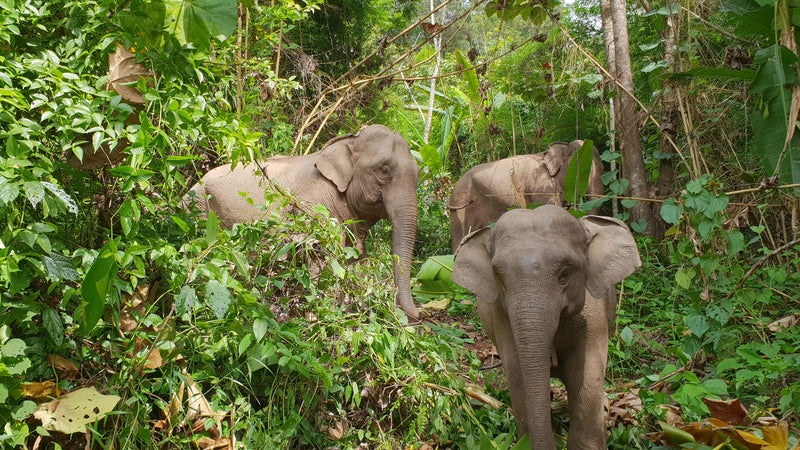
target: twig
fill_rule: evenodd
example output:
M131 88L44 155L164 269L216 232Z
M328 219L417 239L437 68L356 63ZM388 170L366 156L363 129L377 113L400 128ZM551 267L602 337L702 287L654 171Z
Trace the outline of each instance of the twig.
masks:
M751 276L767 262L772 257L792 247L792 246L800 244L800 237L777 248L753 265L726 297L726 300L731 298L735 292L739 290L747 279Z

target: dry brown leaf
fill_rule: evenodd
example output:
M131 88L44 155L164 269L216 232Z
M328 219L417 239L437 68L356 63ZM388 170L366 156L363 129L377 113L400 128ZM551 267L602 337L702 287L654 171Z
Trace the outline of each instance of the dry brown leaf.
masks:
M109 55L109 75L107 89L112 90L121 95L126 103L133 105L142 105L144 101L142 94L135 86L139 79L145 78L151 84L154 77L153 73L144 66L140 64L136 63L135 55L119 44L115 53Z
M127 297L120 312L119 330L124 334L136 330L139 325L135 317L136 315L141 316L145 314L145 309L150 292L150 285L141 285L136 287L133 293Z
M143 368L153 370L158 368L163 365L163 361L159 349L153 348L148 355Z
M723 400L719 400L708 398L701 399L709 409L712 418L718 419L725 423L732 425L739 426L749 425L751 421L747 410L738 399Z
M57 385L52 381L24 383L21 386L23 397L33 399L43 399L51 397L57 397L60 393Z
M328 427L327 431L329 435L332 439L337 441L342 439L342 438L349 429L349 424L344 421L336 421L333 427Z
M79 371L76 365L69 360L65 358L58 355L49 354L47 358L49 364L56 369L60 377L67 379L73 379L77 378Z
M770 323L767 327L771 332L776 333L794 327L800 320L800 315L796 314L791 315L787 316Z
M422 309L425 310L443 311L447 309L451 302L450 298L445 297L439 300L435 300L421 305Z
M642 411L642 402L638 394L638 390L633 390L626 393L619 393L614 399L610 399L608 403L608 423L610 428L614 428L617 424L628 425L638 425L635 415Z
M758 426L762 432L765 440L771 445L780 449L787 449L789 446L789 427L788 422L782 420L780 421L774 418L766 418L767 420L758 420Z
M495 409L497 409L503 406L502 402L496 399L477 386L469 384L465 388L465 392L467 395L469 397L479 401Z
M666 410L665 418L665 422L669 425L674 426L679 428L685 426L685 422L681 416L681 411L679 407L672 405L668 405L660 405L660 408Z

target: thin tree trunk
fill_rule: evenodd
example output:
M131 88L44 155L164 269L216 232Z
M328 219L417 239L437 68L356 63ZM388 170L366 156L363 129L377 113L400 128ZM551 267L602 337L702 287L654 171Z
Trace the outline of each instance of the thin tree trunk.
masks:
M629 48L629 43L625 0L611 0L611 20L613 28L615 64L616 70L614 74L619 84L618 91L619 107L617 111L617 123L620 148L622 155L622 175L629 181L628 196L638 200L631 210L631 219L635 222L646 221L647 226L645 234L652 234L655 217L651 203L644 200L650 197L650 190L645 170L639 126L636 114L636 105Z
M426 144L429 143L431 129L434 112L436 85L436 81L439 74L441 63L441 35L436 34L433 39L436 55L436 61L433 74L430 83L430 93L429 98L428 113L425 124L423 139ZM430 15L431 24L435 26L435 12ZM431 11L435 10L434 0L430 0Z
M681 92L678 84L669 79L665 79L663 89L661 120L661 129L662 135L659 146L659 151L662 157L659 161L659 174L657 184L657 193L659 197L671 196L676 190L675 181L675 159L677 155L673 143L676 139L679 127ZM663 32L664 52L664 58L672 72L676 73L682 71L679 53L679 36L680 32L679 19L678 15L666 15L666 27ZM666 226L663 221L657 220L654 224L653 236L660 240L663 236Z

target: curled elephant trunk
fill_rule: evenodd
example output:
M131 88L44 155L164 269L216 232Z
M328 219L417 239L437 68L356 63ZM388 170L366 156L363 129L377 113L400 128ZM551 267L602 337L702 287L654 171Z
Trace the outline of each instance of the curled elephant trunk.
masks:
M417 205L415 192L412 199L406 199L400 203L404 206L398 207L387 204L387 209L390 213L390 219L392 223L392 252L394 256L393 269L395 284L397 289L396 304L412 319L418 319L418 312L413 301L410 284L410 274L417 228Z

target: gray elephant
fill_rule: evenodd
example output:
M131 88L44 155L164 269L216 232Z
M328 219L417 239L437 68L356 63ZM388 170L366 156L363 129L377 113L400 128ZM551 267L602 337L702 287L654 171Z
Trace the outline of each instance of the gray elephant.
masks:
M494 222L505 212L514 207L525 207L531 204L549 204L562 205L563 201L565 175L572 157L583 144L583 140L576 140L569 143L552 143L545 152L515 156L478 165L467 171L454 186L449 204L452 247L455 252L462 238L468 233ZM589 181L586 193L589 198L603 196L604 187L601 179L603 168L599 153L594 149Z
M202 210L215 212L225 227L265 217L264 194L271 184L288 191L307 204L324 205L333 216L342 222L355 221L348 225L355 242L350 242L363 256L365 251L364 239L368 231L378 220L386 218L392 222L392 253L397 256L394 263L394 278L397 289L396 303L410 317L416 319L418 315L410 291L410 270L417 227L417 201L416 192L419 170L406 141L398 134L381 125L371 125L363 128L355 135L347 135L331 140L318 152L301 156L277 156L258 164L239 165L232 169L230 164L218 167L210 171L187 193L182 202L186 206L193 202ZM248 193L247 200L240 192Z
M492 228L486 227L467 236L456 253L452 280L476 294L478 309L484 331L497 347L510 391L511 403L520 433L529 434L532 448L555 450L555 444L550 423L550 376L561 378L568 390L569 425L568 449L606 449L606 432L603 408L605 398L604 385L609 331L615 317L615 285L641 265L635 241L625 224L613 218L588 215L579 220L558 206L544 205L534 209L516 209L503 214Z

